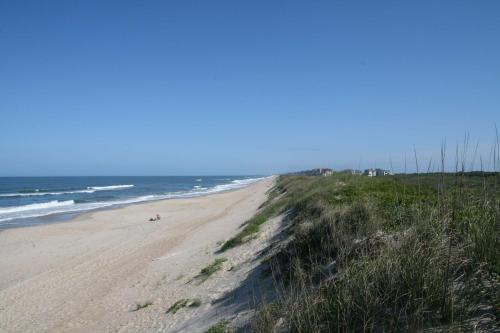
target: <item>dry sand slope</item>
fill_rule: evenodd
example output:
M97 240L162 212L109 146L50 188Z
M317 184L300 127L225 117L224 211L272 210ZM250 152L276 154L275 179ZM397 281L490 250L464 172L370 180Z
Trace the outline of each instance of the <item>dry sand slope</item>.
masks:
M227 239L236 233L240 225L254 214L266 198L266 193L273 185L275 179L269 178L244 189L202 197L148 203L84 215L71 222L8 230L0 232L0 332L143 332L200 331L223 317L244 309L247 301L241 299L240 290L231 291L246 279L254 266L251 259L275 231L277 223L267 225L261 236L250 245L217 255L218 242ZM204 282L191 279L218 256L227 258L222 270ZM202 304L198 307L182 309L175 314L165 313L173 303L184 298L199 298ZM159 222L147 222L148 218L158 213L163 217ZM152 304L135 312L136 303Z

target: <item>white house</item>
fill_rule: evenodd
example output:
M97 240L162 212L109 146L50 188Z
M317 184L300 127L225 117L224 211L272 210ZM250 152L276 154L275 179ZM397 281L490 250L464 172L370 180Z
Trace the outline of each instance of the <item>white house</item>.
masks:
M367 169L364 171L364 175L366 175L370 177L378 176L382 176L391 175L392 173L388 170L381 169L377 168L378 169Z
M367 169L364 171L364 175L368 175L366 176L371 177L377 176L377 173L375 169Z

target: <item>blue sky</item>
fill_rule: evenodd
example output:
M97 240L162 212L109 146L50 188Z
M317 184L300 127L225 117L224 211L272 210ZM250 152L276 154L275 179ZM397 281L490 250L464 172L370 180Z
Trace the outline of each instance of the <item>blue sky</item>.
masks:
M396 170L403 169L405 154L412 157L414 147L423 163L438 152L443 139L452 149L468 131L474 146L478 139L480 152L487 161L500 113L500 1L114 1L0 1L0 175L168 175L203 174L269 174L321 166L337 168L378 166L387 168L391 159Z

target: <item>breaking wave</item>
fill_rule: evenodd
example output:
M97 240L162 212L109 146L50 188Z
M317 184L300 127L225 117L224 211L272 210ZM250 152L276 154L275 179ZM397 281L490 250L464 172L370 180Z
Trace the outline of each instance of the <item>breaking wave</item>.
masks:
M38 210L57 207L68 206L73 205L76 203L72 200L62 201L55 200L49 202L43 203L39 203L26 205L10 207L0 208L0 214L10 213L14 213L26 211Z
M134 185L113 185L109 186L98 186L88 187L89 190L101 191L108 190L113 190L129 188L134 187Z
M134 185L114 185L110 186L97 186L87 187L86 189L76 190L66 190L50 192L41 192L37 189L32 192L24 192L10 193L0 194L0 197L16 197L33 196L56 195L72 194L85 193L93 193L97 191L101 191L114 190L124 189L134 187Z

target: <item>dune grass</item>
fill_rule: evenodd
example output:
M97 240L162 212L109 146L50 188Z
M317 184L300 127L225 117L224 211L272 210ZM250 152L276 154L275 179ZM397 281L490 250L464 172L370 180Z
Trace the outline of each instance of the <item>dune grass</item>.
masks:
M223 263L227 261L227 259L225 258L217 258L209 265L201 270L200 273L195 277L198 279L202 281L202 282L206 280L212 275L216 272L222 269L223 265Z
M301 332L399 331L404 330L418 331L438 327L452 327L467 330L479 307L490 306L492 316L499 318L500 300L500 254L500 208L499 173L473 172L401 175L372 178L341 173L328 177L314 177L287 175L279 178L272 197L277 198L262 209L267 220L273 214L289 212L287 219L289 242L273 254L269 261L280 295L279 302L270 307L263 307L253 320L252 327L255 332L273 331L277 324L284 326L286 331ZM256 229L250 222L247 232L235 239L236 245ZM255 223L259 227L266 220L257 215Z
M166 312L167 314L169 313L173 314L177 313L180 309L187 307L197 307L201 305L201 300L197 298L195 299L182 299L176 302L171 306L169 308Z
M136 302L132 308L131 307L130 312L134 312L145 308L153 304L151 301L145 301L143 302Z
M234 236L228 240L223 243L221 247L220 252L222 252L240 245L250 240L252 236L256 235L260 231L260 226L266 222L270 218L274 216L281 211L285 205L285 201L280 201L273 204L269 204L281 191L277 188L269 194L269 200L262 206L260 211L253 217L247 221L243 225L243 229Z
M247 222L242 230L236 235L225 242L223 244L221 248L221 253L229 249L242 244L252 235L257 233L260 229L260 225L266 222L267 218L264 216L257 216Z
M228 327L229 323L229 321L225 320L221 320L216 324L209 328L205 333L228 333L229 331Z

